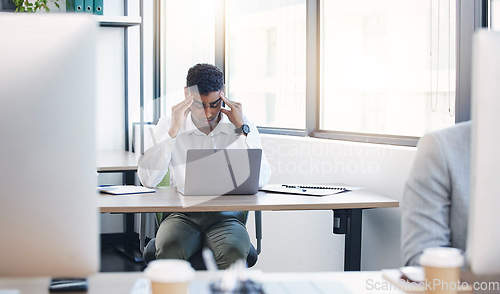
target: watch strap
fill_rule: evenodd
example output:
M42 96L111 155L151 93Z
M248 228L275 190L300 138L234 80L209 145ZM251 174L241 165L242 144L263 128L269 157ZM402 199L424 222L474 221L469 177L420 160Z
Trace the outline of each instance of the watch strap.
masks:
M250 128L247 124L243 124L240 128L236 128L235 131L236 134L242 134L246 135L250 132Z

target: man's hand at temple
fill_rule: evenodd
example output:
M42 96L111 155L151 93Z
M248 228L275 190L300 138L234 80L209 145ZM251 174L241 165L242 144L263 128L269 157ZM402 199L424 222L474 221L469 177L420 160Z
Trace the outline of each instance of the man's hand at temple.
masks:
M168 132L171 138L175 138L182 127L186 121L187 115L189 114L190 110L190 106L192 105L193 101L194 98L192 94L188 94L186 99L181 102L178 104L172 107L172 123L169 132Z
M238 102L232 101L231 101L226 97L222 93L221 97L222 99L225 103L230 109L226 109L222 108L221 111L222 112L227 115L230 121L234 124L236 128L241 128L244 123L243 116L242 108L242 104Z

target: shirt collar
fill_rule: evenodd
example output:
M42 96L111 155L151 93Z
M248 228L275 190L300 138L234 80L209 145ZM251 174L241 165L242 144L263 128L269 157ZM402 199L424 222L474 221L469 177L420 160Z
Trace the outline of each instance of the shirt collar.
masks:
M214 130L213 130L207 135L205 136L215 136L220 134L221 133L230 134L234 134L235 127L234 126L230 121L228 117L225 114L221 113L221 119ZM189 113L184 126L184 132L187 134L193 133L200 136L205 135L204 133L199 130L193 122L192 113Z
M184 126L184 133L189 134L191 133L202 134L194 124L192 117L192 113L189 113L185 123Z

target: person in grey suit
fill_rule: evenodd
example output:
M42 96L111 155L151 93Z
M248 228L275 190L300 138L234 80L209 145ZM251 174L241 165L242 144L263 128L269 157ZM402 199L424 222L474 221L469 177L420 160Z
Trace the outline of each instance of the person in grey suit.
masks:
M402 249L404 265L419 265L419 257L425 248L434 247L452 247L465 250L466 243L469 200L470 172L471 121L457 124L448 128L427 134L419 140L416 158L409 177L406 183L401 205L402 209Z

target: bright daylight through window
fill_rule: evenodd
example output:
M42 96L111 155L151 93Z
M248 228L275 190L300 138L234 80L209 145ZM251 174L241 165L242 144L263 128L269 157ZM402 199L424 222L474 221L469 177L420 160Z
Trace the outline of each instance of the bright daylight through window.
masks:
M242 103L246 112L258 126L279 129L317 131L313 135L330 137L323 131L388 136L419 137L428 132L455 124L455 104L457 71L456 60L457 26L456 22L457 0L361 0L357 1L331 0L227 0L220 2L225 13L225 25L217 25L221 15L216 0L191 0L183 1L167 0L162 7L161 27L162 93L162 116L170 112L170 108L183 98L184 75L180 74L197 62L220 63L223 57L226 77L226 96ZM306 51L307 40L315 40L305 33L315 33L307 26L318 21L317 52ZM306 72L306 60L310 60L319 59L317 77ZM317 95L306 96L306 84L318 88ZM317 14L308 10L314 2L320 6ZM307 116L315 113L315 117L306 117L306 105L316 107L315 112L308 109ZM223 47L215 37L225 35ZM176 11L189 11L190 19Z
M184 100L184 93L183 89L186 83L186 74L189 68L197 63L209 63L213 64L215 60L215 16L213 12L215 9L214 0L166 0L162 6L161 15L161 32L164 32L161 37L161 57L162 63L161 67L162 71L161 91L162 115L170 115L171 107ZM187 12L189 13L179 13L179 11Z
M321 4L321 82L320 129L338 131L391 135L413 136L418 137L429 131L449 126L455 123L455 90L456 68L455 64L456 22L456 2L449 0L430 0L426 1L404 0L385 0L381 1L367 0L354 1L334 0L323 0Z
M306 70L305 66L306 42L306 0L228 0L226 4L226 86L230 98L242 102L246 112L251 114L252 118L258 126L298 129L305 129L305 88Z

